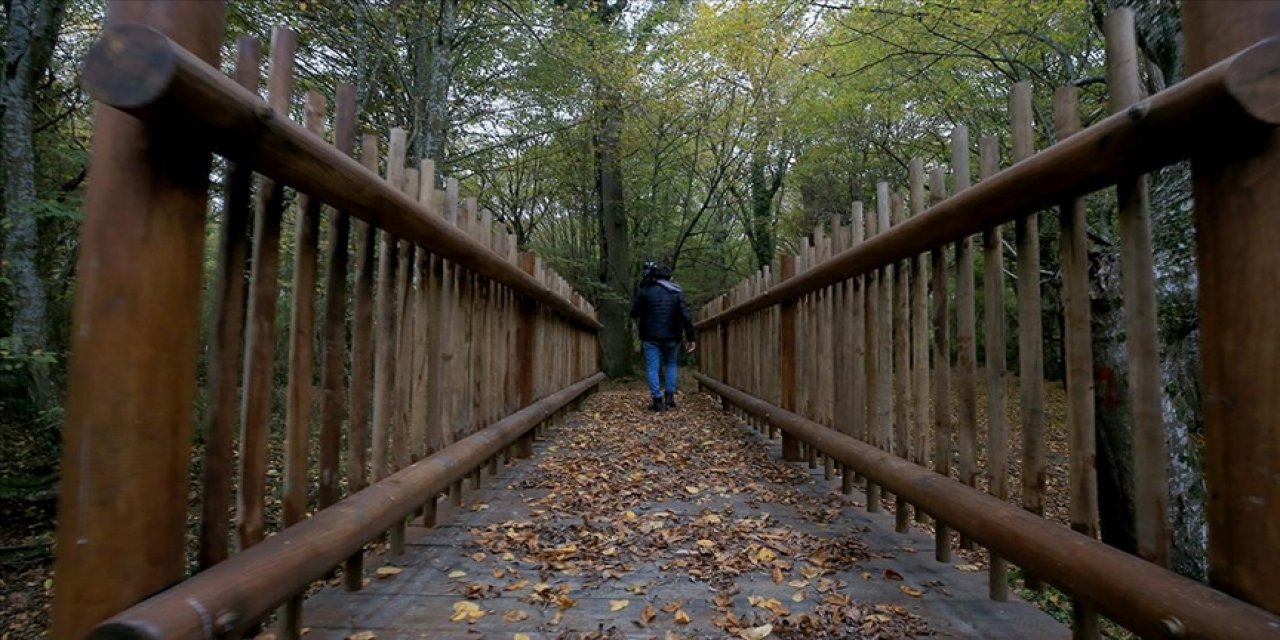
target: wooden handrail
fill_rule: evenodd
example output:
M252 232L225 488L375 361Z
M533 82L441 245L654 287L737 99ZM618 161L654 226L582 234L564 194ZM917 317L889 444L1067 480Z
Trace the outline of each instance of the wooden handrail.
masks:
M180 124L226 158L249 165L253 170L307 194L409 242L416 244L477 274L513 288L586 328L600 329L600 322L592 315L450 223L432 203L421 204L305 128L275 113L266 102L151 27L133 22L108 26L89 52L84 68L83 85L95 100L160 126Z
M1261 41L1017 164L912 218L794 277L696 323L698 329L705 329L790 300L979 233L988 228L1045 209L1189 157L1201 148L1222 146L1224 140L1245 140L1280 124L1280 36Z

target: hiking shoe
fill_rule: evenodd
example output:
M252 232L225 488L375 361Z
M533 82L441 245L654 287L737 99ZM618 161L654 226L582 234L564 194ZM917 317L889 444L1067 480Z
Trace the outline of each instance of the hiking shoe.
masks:
M665 409L676 409L676 404L674 398L674 393L669 392L665 394Z
M652 403L649 408L650 411L655 412L660 412L664 410L664 403L662 397L656 397L652 399Z

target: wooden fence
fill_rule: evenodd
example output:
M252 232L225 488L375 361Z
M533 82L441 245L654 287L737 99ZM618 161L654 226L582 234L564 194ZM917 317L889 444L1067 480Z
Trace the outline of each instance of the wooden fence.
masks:
M977 140L980 183L971 186L971 145L965 125L953 129L950 196L944 166L926 173L923 161L910 161L905 192L881 181L872 212L855 202L846 224L841 216L815 228L797 256L783 256L701 310L698 325L704 350L699 380L759 427L782 431L784 457L816 465L821 457L829 479L841 463L845 491L865 475L868 511L881 511L891 491L899 531L916 522L935 520L937 560L951 562L953 544L990 549L990 597L1008 598L1008 559L1029 572L1029 587L1043 579L1073 595L1075 637L1097 637L1099 611L1146 637L1276 637L1280 632L1280 484L1280 421L1280 317L1271 284L1280 265L1274 209L1280 200L1280 144L1276 135L1280 43L1269 30L1280 22L1279 4L1187 2L1184 11L1189 66L1199 73L1142 101L1132 12L1117 9L1106 21L1111 117L1081 132L1074 87L1058 89L1053 100L1057 145L1033 152L1031 87L1019 82L1010 93L1012 166L1001 171L999 138L991 134ZM1210 582L1218 591L1169 573L1168 491L1150 224L1144 172L1190 158L1195 182L1209 502ZM1083 195L1115 185L1117 194L1133 432L1138 559L1099 543L1088 268ZM1060 222L1059 259L1064 286L1070 530L1042 520L1046 500L1045 397L1043 378L1038 211L1055 208ZM1015 224L1021 508L1011 507L1005 359L1006 289L1001 224ZM986 465L979 468L979 386L986 385ZM979 380L977 305L983 310L986 376ZM975 296L975 254L983 251L982 301ZM977 491L981 471L989 497Z
M431 526L442 489L460 498L465 477L478 486L484 465L494 472L500 458L527 454L534 430L598 384L595 311L535 256L518 252L514 238L471 198L461 199L457 179L439 180L431 161L406 157L406 131L394 128L384 149L376 135L357 136L354 87L339 84L332 119L324 95L306 93L304 125L292 123L295 34L278 28L271 43L267 103L258 98L260 46L250 38L238 42L234 81L216 70L225 8L221 2L112 2L107 28L85 64L85 85L98 101L78 283L59 516L53 637L78 637L115 615L99 632L137 637L212 637L243 632L281 602L284 634L295 638L300 629L298 593L343 563L347 588L361 588L363 546L389 531L390 554L402 553L406 518L417 513ZM220 223L216 275L203 280L211 149L228 159L215 207ZM288 344L286 387L280 395L275 371L277 342ZM201 344L201 290L214 296L206 346ZM199 445L192 449L198 395L205 400ZM279 286L281 260L292 260L292 285ZM289 298L289 321L277 324L277 302ZM293 225L291 248L280 242L285 221ZM202 571L184 582L192 555ZM206 365L199 390L196 369L203 352ZM193 462L202 473L197 487L189 481ZM273 452L283 458L282 479L272 464Z

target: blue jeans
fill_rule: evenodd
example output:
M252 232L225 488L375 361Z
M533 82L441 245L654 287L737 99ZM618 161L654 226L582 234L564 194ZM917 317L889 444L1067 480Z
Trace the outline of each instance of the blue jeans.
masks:
M651 397L656 398L663 398L663 388L660 383L659 374L660 366L665 380L665 388L668 393L674 394L676 389L678 341L642 341L642 348L646 365L646 371Z

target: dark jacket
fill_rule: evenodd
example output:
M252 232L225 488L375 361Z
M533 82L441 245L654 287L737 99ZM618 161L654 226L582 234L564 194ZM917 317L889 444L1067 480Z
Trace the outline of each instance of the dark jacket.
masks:
M630 316L638 321L640 340L645 341L680 341L682 327L688 340L692 342L696 340L695 329L681 288L668 280L644 280L636 291Z

